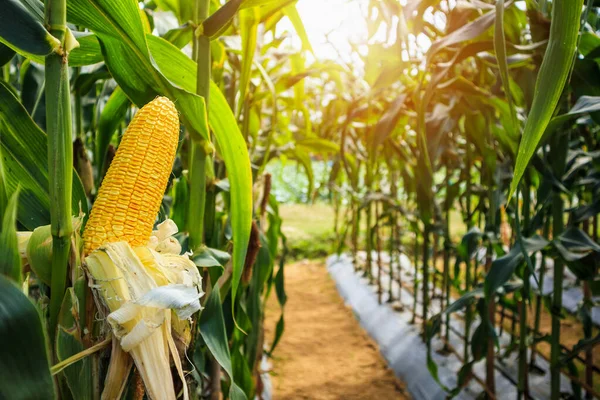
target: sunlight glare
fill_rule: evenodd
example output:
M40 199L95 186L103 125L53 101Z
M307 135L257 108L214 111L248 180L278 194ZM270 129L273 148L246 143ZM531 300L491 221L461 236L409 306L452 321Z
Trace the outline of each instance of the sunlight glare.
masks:
M364 15L368 4L368 0L300 0L297 4L298 11L304 22L306 31L313 47L317 58L321 58L337 60L341 58L347 62L353 61L351 56L352 48L350 42L359 42L367 37L367 28Z

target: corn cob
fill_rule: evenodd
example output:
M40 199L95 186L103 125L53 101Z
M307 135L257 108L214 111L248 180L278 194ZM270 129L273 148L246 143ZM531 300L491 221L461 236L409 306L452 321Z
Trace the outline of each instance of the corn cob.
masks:
M139 110L124 134L114 159L111 164L100 188L84 233L84 253L89 254L105 243L125 241L132 246L145 246L149 241L156 216L158 212L171 171L177 147L179 134L179 118L174 104L165 97L158 97Z

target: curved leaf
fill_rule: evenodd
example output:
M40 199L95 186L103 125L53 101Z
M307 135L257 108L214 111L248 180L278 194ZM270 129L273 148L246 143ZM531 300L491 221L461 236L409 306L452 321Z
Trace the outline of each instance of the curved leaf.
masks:
M47 31L39 20L33 15L17 0L0 0L0 8L2 11L0 14L0 41L6 44L14 50L18 50L24 53L33 55L42 56L49 54L60 46L60 41L54 37Z
M232 400L238 400L246 399L245 394L233 380L234 378L224 319L218 283L216 284L205 304L205 307L201 314L199 322L199 328L201 335L210 351L232 380L230 392L230 396Z
M514 194L517 187L551 119L567 81L574 59L577 44L583 0L557 0L553 2L552 13L552 20L548 45L535 86L535 94L531 110L523 132L522 140L519 146L514 173L509 192L509 199Z
M12 194L19 185L21 192L17 216L18 221L30 231L39 226L50 224L48 168L46 158L39 155L47 153L47 137L32 120L14 94L4 82L0 82L0 138L0 152L5 173L7 191ZM80 210L87 214L88 206L84 190L80 180L75 171L73 171L73 184L72 215L78 215Z
M0 398L20 400L42 398L51 399L55 398L53 383L50 373L49 362L46 350L46 341L38 312L29 299L12 283L0 274L0 328L0 381Z
M104 172L104 164L107 151L113 136L124 117L131 104L131 102L119 86L112 93L101 112L98 122L98 127L96 137L96 154L95 159L97 163L99 173Z
M12 195L4 212L0 236L0 273L10 278L18 284L22 284L21 273L21 257L19 251L18 241L16 227L17 201L19 196L18 188Z
M307 34L302 20L296 8L295 4L291 4L283 7L283 13L288 17L301 40L302 44L302 50L307 51L314 53Z
M170 97L181 111L184 122L196 138L209 139L204 99L194 94L196 85L195 63L174 46L163 39L145 33L137 2L132 0L73 0L68 3L69 21L93 30L99 38L105 60L114 78L129 98L138 105L144 104L159 94ZM231 215L234 245L233 254L233 295L234 299L240 280L250 233L252 210L252 178L246 145L226 100L218 87L211 81L210 95L211 109L209 123L214 133L227 169L230 174L231 192ZM160 49L150 52L148 46ZM191 67L192 75L187 75Z
M85 34L77 34L75 35L80 46L72 50L69 54L69 65L72 67L76 67L94 64L103 61L103 57L98 39L95 35L87 33Z
M520 245L516 244L507 254L502 257L498 258L492 262L492 266L485 279L484 286L484 291L486 300L509 280L520 263L524 261L524 255ZM530 255L545 248L549 243L546 239L538 235L528 238L522 238L526 252Z
M211 80L210 93L210 104L209 125L214 133L228 172L231 189L231 216L233 232L233 295L234 299L239 285L249 239L252 216L252 177L249 158L246 145L233 114L225 98L217 85ZM186 90L193 90L196 85L196 63L172 45L161 38L148 35L148 42L151 53L157 65L170 81Z
M504 31L504 0L497 0L496 7L496 15L494 37L494 46L502 83L509 107L511 116L513 120L513 125L516 126L516 117L515 110L510 90L510 78L508 70L508 66L506 50L506 43Z
M240 76L239 92L240 94L238 106L238 111L239 113L245 101L248 88L249 88L251 68L253 64L254 55L256 51L257 41L258 27L260 20L259 7L252 7L240 11L240 33L242 40L242 66Z

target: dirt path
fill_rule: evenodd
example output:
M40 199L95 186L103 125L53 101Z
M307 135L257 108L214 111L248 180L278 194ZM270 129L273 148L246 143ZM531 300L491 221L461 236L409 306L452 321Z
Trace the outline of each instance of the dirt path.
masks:
M350 310L344 304L322 262L305 261L286 266L285 273L287 300L285 315L285 333L274 353L273 366L271 374L275 399L410 399L404 386L387 367L375 344L362 329ZM279 315L279 308L273 295L266 309L266 338L270 343Z

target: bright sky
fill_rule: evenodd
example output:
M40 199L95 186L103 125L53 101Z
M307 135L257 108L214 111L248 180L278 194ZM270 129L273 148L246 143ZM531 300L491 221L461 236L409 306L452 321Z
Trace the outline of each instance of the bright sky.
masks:
M361 9L365 10L369 0L299 0L296 6L301 17L317 58L337 59L338 55L332 45L328 43L326 35L330 33L329 40L343 56L349 55L351 50L349 41L367 37L367 29L364 15Z

